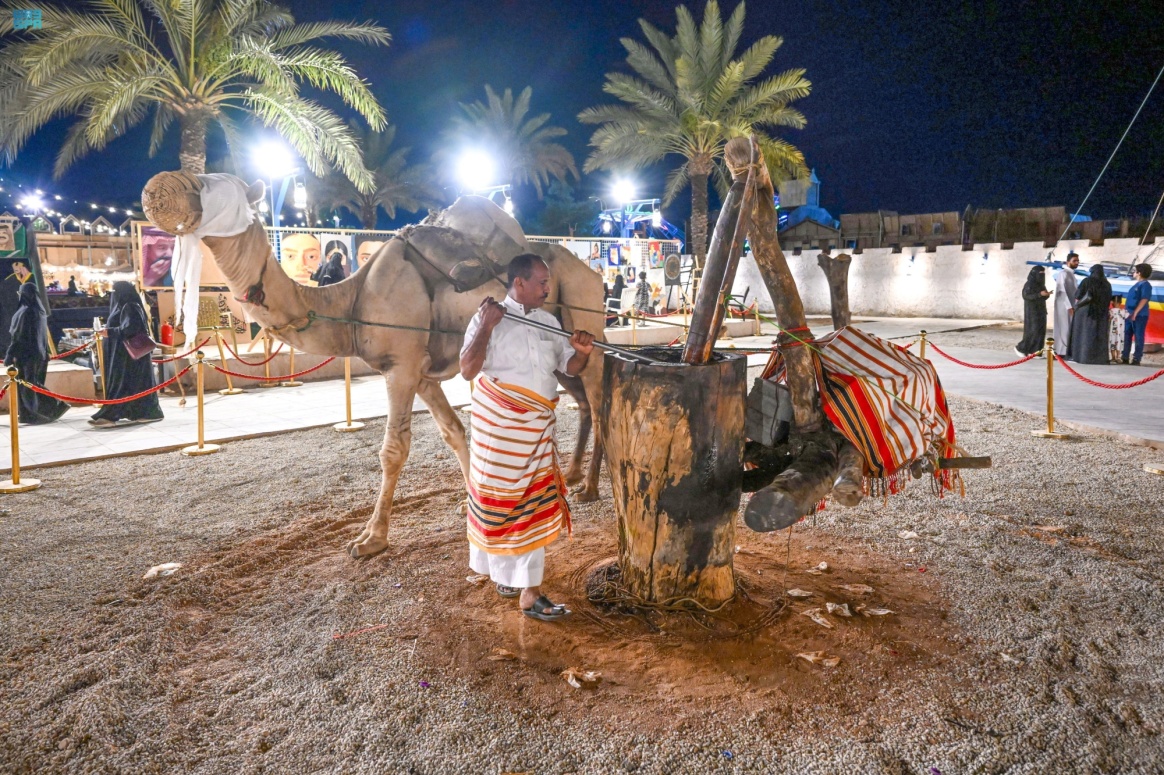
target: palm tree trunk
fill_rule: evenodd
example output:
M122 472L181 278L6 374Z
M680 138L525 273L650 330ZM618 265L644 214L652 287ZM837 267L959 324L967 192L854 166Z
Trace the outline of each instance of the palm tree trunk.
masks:
M209 120L209 116L201 111L189 111L181 115L180 120L181 139L180 143L179 158L182 172L195 174L205 174L206 149L206 138Z
M377 223L377 209L375 204L365 202L361 208L360 217L361 223L363 228L369 230L375 230Z
M691 233L688 246L694 257L695 267L698 271L702 272L706 257L707 234L708 224L708 173L693 170L690 175L692 191Z

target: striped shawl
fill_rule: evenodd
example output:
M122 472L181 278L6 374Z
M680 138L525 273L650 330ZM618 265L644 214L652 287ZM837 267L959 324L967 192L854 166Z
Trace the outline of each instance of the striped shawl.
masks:
M897 492L905 483L909 465L921 457L955 456L955 431L941 384L932 365L895 344L853 328L847 327L822 337L813 344L813 359L824 412L835 428L859 449L864 457L867 491ZM764 372L764 378L784 381L783 357L775 352ZM952 488L957 481L956 471L940 471L936 479L938 492Z
M563 529L570 531L570 514L565 498L565 488L558 465L554 440L556 397L552 403L524 388L499 382L483 374L475 381L471 409L470 475L467 521L469 541L480 549L493 554L522 555L551 543Z

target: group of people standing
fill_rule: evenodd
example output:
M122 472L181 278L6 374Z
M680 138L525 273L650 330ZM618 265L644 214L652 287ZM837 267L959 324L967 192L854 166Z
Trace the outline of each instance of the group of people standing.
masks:
M1133 266L1135 282L1126 297L1124 312L1112 307L1113 290L1101 264L1092 265L1087 277L1077 283L1075 271L1080 263L1079 255L1071 251L1062 267L1055 273L1054 308L1055 353L1063 358L1086 364L1107 364L1117 357L1121 363L1138 365L1142 357L1149 312L1151 266L1145 263ZM1024 336L1015 349L1021 355L1037 354L1043 348L1047 330L1047 301L1053 294L1046 290L1045 267L1037 266L1031 269L1022 291L1024 302Z
M622 310L622 296L627 286L622 273L617 273L612 286L608 286L604 282L604 299L607 316L606 326L615 327L626 325L625 318L619 315ZM646 271L639 271L633 306L634 311L641 315L652 314L651 290ZM634 279L633 270L630 276Z
M105 399L120 399L150 390L156 383L149 352L135 356L127 342L149 332L145 309L135 287L129 282L120 281L113 284L110 310L104 336ZM10 322L10 343L5 353L4 364L18 368L18 378L44 389L49 361L47 312L35 281L23 281L19 289L18 306ZM123 420L126 424L149 423L164 419L155 391L129 402L103 405L88 422L95 427L113 427ZM19 391L19 421L25 424L45 424L59 419L70 407L62 401L22 387Z

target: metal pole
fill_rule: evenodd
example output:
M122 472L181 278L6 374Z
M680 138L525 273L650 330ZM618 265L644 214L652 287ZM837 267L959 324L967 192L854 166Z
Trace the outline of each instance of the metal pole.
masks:
M758 305L758 299L754 306L755 330L755 336L760 337L762 334L762 327Z
M358 431L364 428L365 424L361 422L353 422L352 417L351 386L351 362L350 357L344 357L345 377L345 399L346 423L338 423L333 426L334 430L342 432Z
M98 330L94 332L95 340L94 346L95 346L102 393L102 398L107 398L106 381L106 377L102 339L102 331Z
M219 328L214 328L214 335L216 342L222 368L226 370L226 360L223 345L223 341ZM242 388L235 388L229 374L224 374L227 382L227 388L217 391L222 395L236 395L245 392Z
M7 493L16 493L30 491L38 488L42 485L38 479L27 479L22 482L20 475L19 446L19 411L18 392L19 386L16 380L18 372L17 367L9 366L6 371L8 378L7 388L9 405L11 458L11 478L0 483L0 492Z
M1055 357L1053 347L1055 339L1048 337L1046 341L1044 355L1047 361L1047 378L1046 382L1047 392L1047 409L1046 413L1047 423L1046 430L1031 431L1032 435L1042 438L1065 439L1069 435L1055 430L1053 398L1053 370Z
M271 340L269 331L264 330L263 340L264 356L264 374L265 380L259 383L259 388L272 388L278 385L270 379L270 362L272 353Z
M920 335L919 357L925 361L926 356L927 334L927 330L921 330Z
M293 375L295 372L295 361L294 357L295 349L294 345L288 344L290 352L289 357L289 374ZM294 387L301 386L303 383L292 376L287 380L280 382L279 384L284 387Z
M219 445L204 443L204 354L199 350L196 355L197 415L197 444L182 449L181 453L188 456L196 456L216 453L220 449Z
M632 337L632 346L637 346L637 314L633 309L630 316L631 317Z
M573 332L569 332L515 314L507 311L505 317L522 324L552 333L568 339L573 336ZM626 357L646 363L656 364L661 362L630 350L621 347L596 340L594 346L611 352L615 352Z

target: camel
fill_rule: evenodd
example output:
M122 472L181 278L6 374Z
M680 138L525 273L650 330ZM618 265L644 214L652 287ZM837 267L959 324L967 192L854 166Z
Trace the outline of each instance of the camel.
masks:
M474 289L458 292L438 265L450 257L463 264L504 263L520 252L535 252L548 262L553 279L548 309L559 310L564 328L581 328L601 335L603 294L600 276L566 249L552 244L527 243L515 219L483 197L462 197L451 207L391 239L359 270L342 282L321 288L298 285L279 267L260 219L254 217L244 232L226 237L203 237L235 297L241 300L248 315L285 343L312 354L360 358L384 377L389 398L385 434L380 454L382 481L375 507L362 532L347 547L352 558L365 558L386 549L395 486L410 449L413 398L418 395L430 410L444 440L455 453L467 483L470 457L464 427L439 385L457 373L464 329L485 297L503 298L507 288L495 278ZM589 468L583 473L584 452L600 401L602 357L592 357L583 373L574 378L558 376L580 407L579 439L564 478L571 484L582 483L573 496L579 501L595 501L603 447L597 431ZM189 173L162 172L146 183L142 198L145 214L154 225L172 234L192 233L202 220L201 179ZM308 313L326 317L373 322L402 328L368 326L315 318ZM262 200L265 185L259 181L246 190L251 204Z

